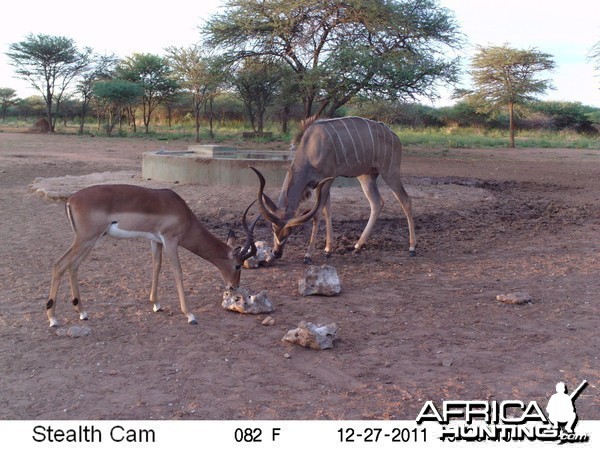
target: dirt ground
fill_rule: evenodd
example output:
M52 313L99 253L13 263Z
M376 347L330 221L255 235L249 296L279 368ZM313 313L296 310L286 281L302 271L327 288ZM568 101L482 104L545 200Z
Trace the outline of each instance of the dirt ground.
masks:
M188 325L179 308L169 264L165 262L159 292L164 312L153 313L148 300L151 272L149 244L140 240L103 240L80 268L82 299L90 316L91 335L75 339L55 334L44 315L53 263L71 244L72 232L65 216L62 201L52 200L30 190L34 179L105 172L136 171L132 182L140 182L142 153L162 147L172 150L187 150L187 142L0 133L0 226L3 244L0 255L0 419L414 419L426 400L534 400L545 406L559 380L573 390L585 378L590 383L575 402L580 420L600 419L599 307L600 277L600 150L495 149L407 150L402 161L406 187L413 196L418 244L417 257L409 258L406 221L398 204L383 187L386 206L364 251L357 255L347 250L355 242L367 221L368 204L359 188L335 188L332 195L337 252L330 260L323 257L324 234L321 230L316 264L330 264L337 269L344 291L337 297L301 297L296 282L307 271L302 259L310 228L306 226L291 237L284 256L274 267L243 271L242 284L254 292L266 290L274 305L274 326L261 325L264 316L239 315L221 308L222 281L215 267L182 250L188 303L200 324ZM256 196L255 189L172 185L211 230L224 240L231 225L239 228L239 213ZM282 342L283 335L303 320L340 326L333 349L316 351ZM63 279L56 311L63 329L79 323ZM495 295L524 291L530 294L533 302L515 305L498 302ZM270 230L263 221L257 227L256 238L271 242ZM236 212L236 217L218 212L220 207ZM266 191L276 197L277 186L270 185Z

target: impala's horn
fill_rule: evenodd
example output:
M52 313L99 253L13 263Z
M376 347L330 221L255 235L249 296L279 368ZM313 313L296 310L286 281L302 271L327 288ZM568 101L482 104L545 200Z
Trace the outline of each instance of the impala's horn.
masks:
M274 210L274 203L264 192L265 183L265 179L259 170L251 166L249 166L256 174L259 179L260 184L258 192L258 204L263 216L270 222L280 227L287 225L275 214ZM266 200L267 205L264 204Z
M240 249L239 254L242 261L244 261L255 255L257 250L254 241L253 233L255 225L262 216L260 214L255 218L250 226L248 226L247 219L247 214L249 210L253 205L256 201L255 199L245 210L242 216L242 225L244 230L246 234L246 240L242 248Z

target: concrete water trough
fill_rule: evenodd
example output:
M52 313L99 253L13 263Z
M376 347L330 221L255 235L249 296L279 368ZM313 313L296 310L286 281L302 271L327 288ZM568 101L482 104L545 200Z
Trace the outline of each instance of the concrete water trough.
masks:
M183 151L171 151L163 149L144 153L142 160L142 177L156 181L189 184L235 186L257 186L257 178L253 171L249 169L249 165L256 167L265 177L269 185L276 185L280 186L295 154L290 150L279 151L273 150L248 150L216 145L192 145ZM334 186L357 185L356 179L347 179L339 178L335 181Z

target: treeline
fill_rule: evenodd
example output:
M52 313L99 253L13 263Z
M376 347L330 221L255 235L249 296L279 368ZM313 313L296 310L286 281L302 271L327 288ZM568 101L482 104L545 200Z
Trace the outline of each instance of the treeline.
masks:
M434 107L416 103L384 102L366 102L352 103L339 111L339 115L358 115L391 124L415 128L447 127L472 128L483 130L505 130L509 120L507 113L496 114L481 112L467 101L460 101L451 106ZM585 105L578 102L536 101L522 106L517 117L517 128L523 130L564 131L595 135L600 133L600 108ZM247 106L236 92L222 92L213 99L211 109L204 108L200 113L200 121L206 125L211 121L221 124L239 124L251 130L257 128L252 126ZM166 104L157 105L151 124L163 127L194 127L194 104L189 95L179 95ZM13 102L1 110L2 121L33 123L38 119L45 117L46 102L39 96L33 96ZM276 105L269 106L264 113L264 129L287 134L290 122L303 120L303 110L301 102L288 107L285 125L282 121L282 109ZM89 105L85 131L107 132L108 117L105 105L93 102ZM68 98L62 104L58 119L64 129L70 124L79 124L81 120L82 101ZM142 122L142 117L132 117L125 114L120 118L120 132L134 131Z

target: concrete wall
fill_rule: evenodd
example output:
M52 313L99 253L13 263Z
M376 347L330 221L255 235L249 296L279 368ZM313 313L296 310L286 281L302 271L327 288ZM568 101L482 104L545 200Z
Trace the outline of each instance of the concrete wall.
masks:
M281 186L291 161L258 159L254 160L248 159L215 159L199 157L196 152L185 152L170 154L166 152L145 152L142 159L142 176L147 179L165 182L178 182L184 184L217 185L230 186L258 186L258 180L255 173L247 166L251 165L255 167L264 175L268 186ZM357 179L338 178L332 186L339 186L358 185Z

